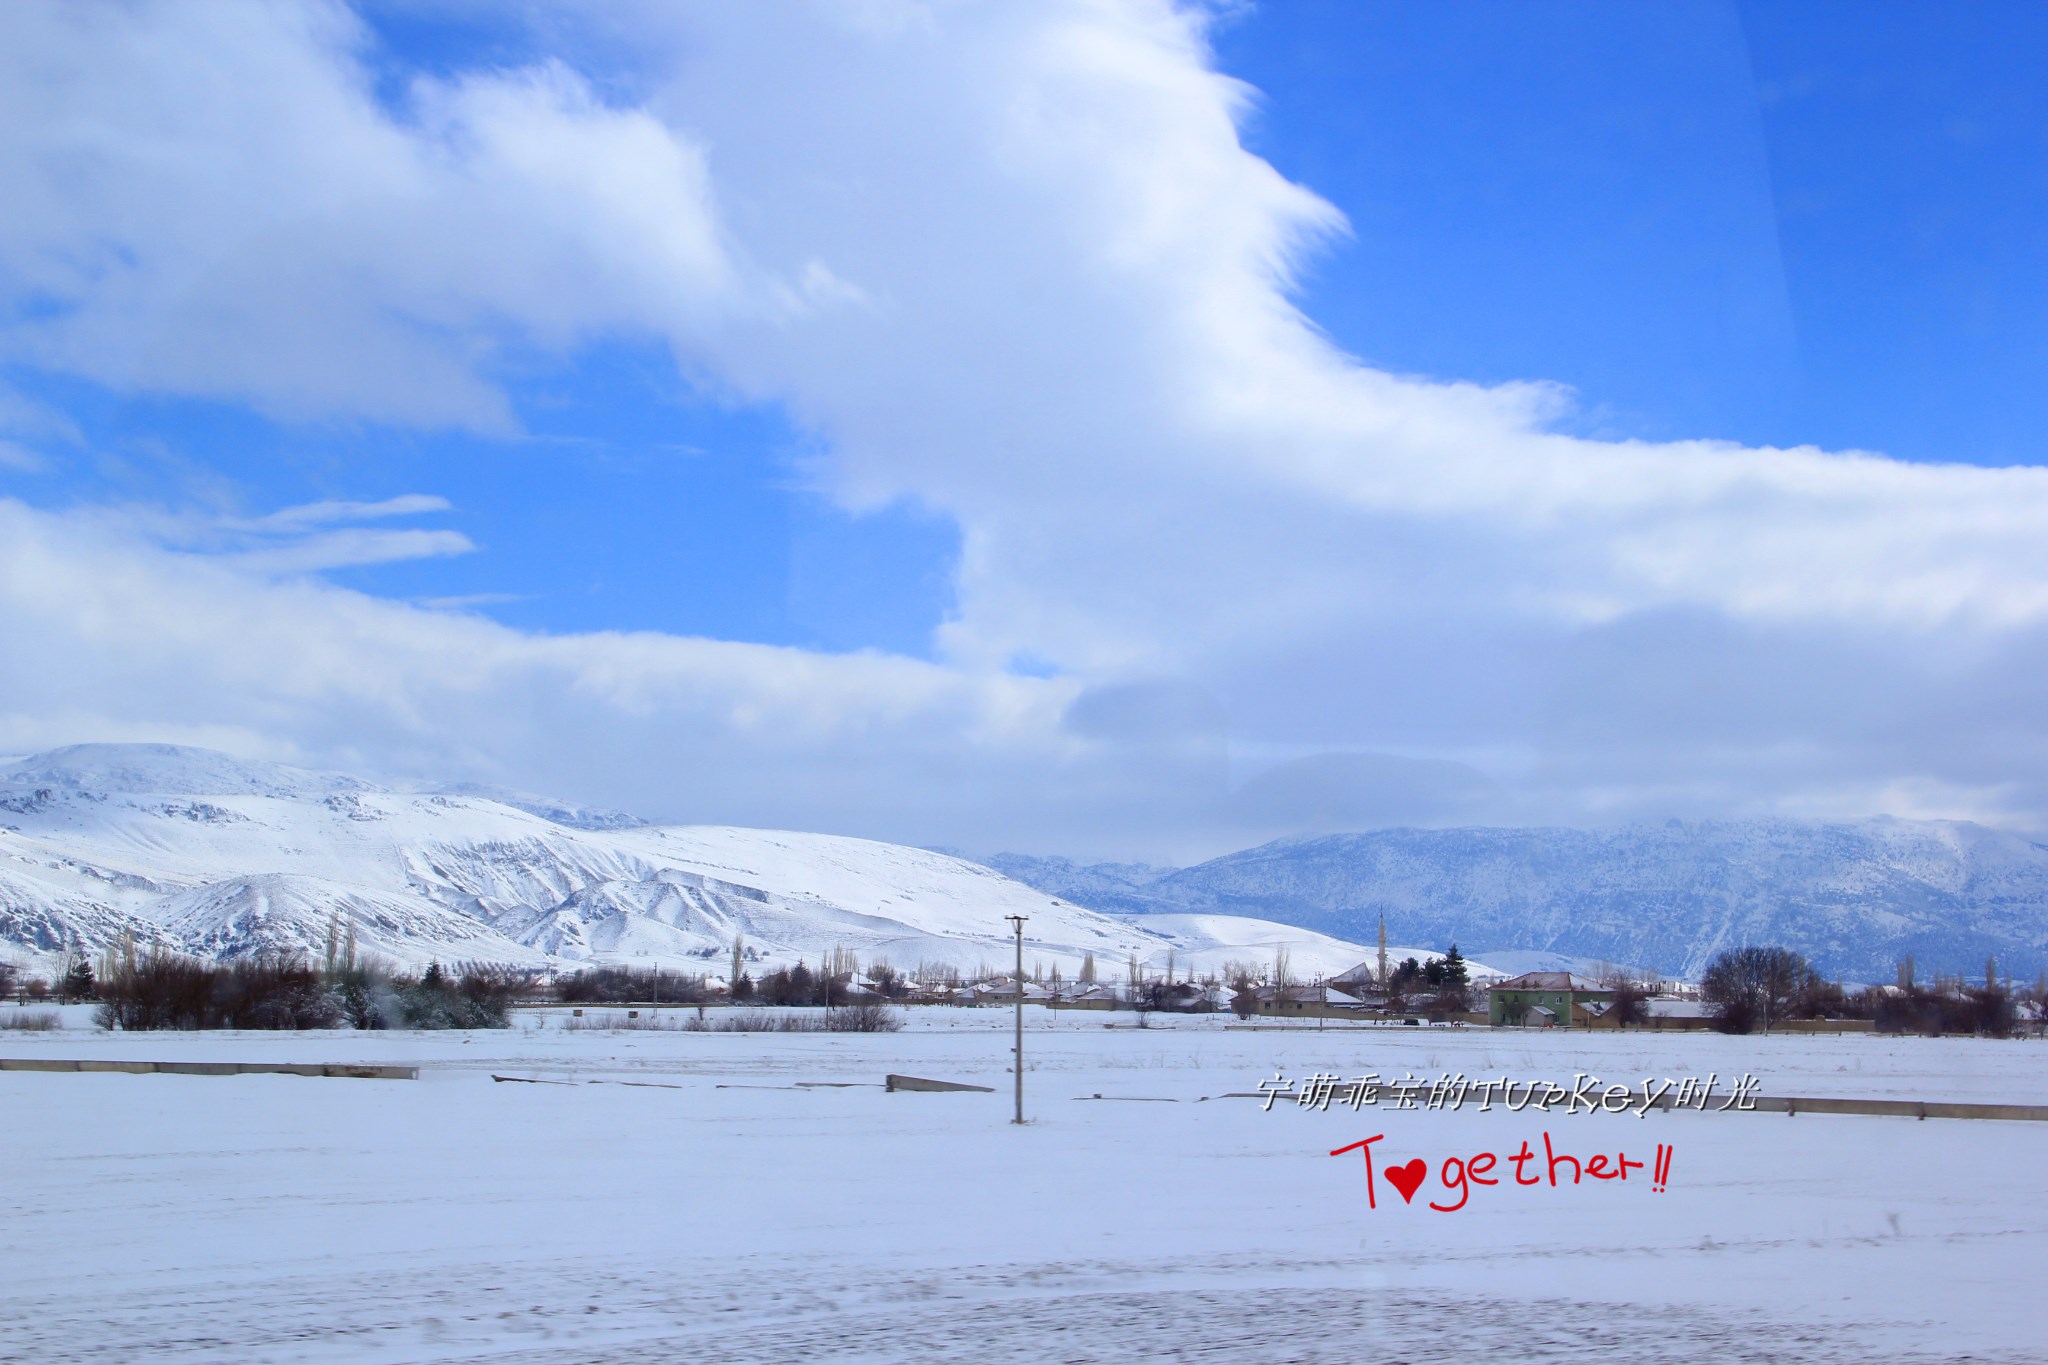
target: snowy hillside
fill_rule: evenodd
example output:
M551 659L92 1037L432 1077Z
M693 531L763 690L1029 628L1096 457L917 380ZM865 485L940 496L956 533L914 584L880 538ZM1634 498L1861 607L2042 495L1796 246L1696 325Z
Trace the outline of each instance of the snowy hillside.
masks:
M1716 951L1741 944L1779 944L1802 951L1826 972L1867 981L1888 982L1901 955L1913 954L1923 975L1936 970L1976 976L1994 954L2002 970L2030 982L2048 963L2048 846L1963 822L1917 822L1882 818L1848 823L1757 821L1667 824L1595 831L1563 829L1406 829L1284 840L1173 871L1115 864L1098 867L1006 854L987 860L1018 880L1104 908L1136 914L1252 914L1357 941L1370 940L1384 914L1390 935L1418 943L1457 942L1469 955L1515 962L1598 960L1639 964L1693 977Z
M1772 821L1647 826L1603 831L1532 829L1403 830L1281 841L1181 870L1000 855L983 865L944 853L833 836L715 827L661 827L524 794L475 789L408 790L169 745L81 745L0 765L0 953L95 952L127 935L220 957L294 946L317 952L338 916L368 949L407 964L470 959L523 963L625 961L719 971L737 934L758 966L812 960L838 947L909 970L922 961L972 971L1010 961L1007 914L1027 916L1027 962L1072 973L1090 951L1104 973L1120 977L1129 958L1211 972L1230 962L1267 962L1284 945L1298 977L1335 973L1366 959L1382 913L1395 943L1459 946L1477 961L1610 960L1692 976L1716 950L1740 943L1784 943L1850 979L1888 980L1899 955L1913 953L1924 971L1980 972L1987 953L2024 980L2048 965L2048 847L1970 824L1880 820L1827 825Z
M126 935L220 958L279 948L319 952L334 922L354 927L360 947L397 961L626 962L721 970L737 935L758 966L812 960L838 947L906 969L940 962L968 971L1012 961L1007 915L1025 915L1027 963L1074 972L1092 952L1105 975L1120 975L1131 956L1148 965L1264 958L1287 942L1298 971L1339 970L1364 958L1365 949L1295 928L1210 917L1150 925L1094 912L948 855L847 837L718 827L662 827L513 794L388 790L354 778L236 760L211 751L152 745L78 745L0 766L0 948L18 956L101 950Z

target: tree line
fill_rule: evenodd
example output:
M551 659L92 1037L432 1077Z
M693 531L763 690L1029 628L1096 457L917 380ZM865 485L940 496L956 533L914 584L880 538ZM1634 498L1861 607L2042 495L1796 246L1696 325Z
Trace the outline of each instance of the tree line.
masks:
M126 1031L238 1029L264 1030L501 1028L508 1026L510 1005L533 985L533 974L495 964L463 963L447 969L436 961L415 974L370 961L330 962L317 967L299 953L262 953L228 962L212 962L161 949L111 953L93 982L97 1024Z
M1723 951L1710 961L1701 979L1701 997L1713 1008L1716 1025L1724 1032L1747 1033L1802 1019L1868 1019L1880 1032L2009 1036L2019 1023L2019 1006L2027 993L2000 982L1995 960L1988 958L1981 986L1949 976L1924 985L1917 980L1911 956L1901 961L1897 985L1851 990L1822 976L1803 955L1784 947L1752 946ZM1617 987L1614 1009L1629 1011L1621 1016L1622 1023L1640 1022L1646 1012L1640 988L1627 994ZM2038 1007L2048 995L2048 983L2037 983L2032 1004Z

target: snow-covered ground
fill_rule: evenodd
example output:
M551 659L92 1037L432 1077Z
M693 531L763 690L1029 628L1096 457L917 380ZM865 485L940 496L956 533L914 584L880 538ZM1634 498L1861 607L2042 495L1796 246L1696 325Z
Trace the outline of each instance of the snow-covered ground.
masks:
M425 1068L419 1082L0 1072L10 1147L0 1188L0 1357L40 1361L992 1361L1461 1359L1683 1361L2041 1360L2037 1285L2048 1264L2048 1134L2034 1123L1701 1113L1634 1116L1274 1106L1221 1096L1273 1076L1454 1074L1568 1081L1579 1071L1615 1081L1755 1073L1767 1093L2048 1101L2048 1044L1967 1040L1505 1033L1478 1029L1232 1027L1227 1016L1108 1028L1097 1014L1027 1012L1027 1126L1010 1125L1007 1011L924 1009L897 1035L763 1035L569 1031L561 1013L527 1013L514 1031L469 1034L103 1035L72 1011L62 1032L0 1035L0 1056L406 1061ZM1543 1142L1565 1152L1674 1153L1662 1193L1641 1169L1624 1182L1478 1188L1458 1213L1431 1212L1443 1159ZM1409 1205L1382 1178L1369 1208L1361 1159L1329 1151L1375 1135L1379 1170L1421 1156L1434 1174ZM985 1084L991 1094L885 1094L878 1083L891 1070ZM494 1083L493 1073L565 1084Z

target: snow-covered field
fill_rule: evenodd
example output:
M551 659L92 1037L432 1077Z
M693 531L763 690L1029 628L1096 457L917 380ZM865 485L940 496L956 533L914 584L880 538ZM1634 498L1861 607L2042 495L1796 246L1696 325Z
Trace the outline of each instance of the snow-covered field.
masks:
M897 1035L761 1035L566 1031L561 1015L527 1014L516 1031L464 1034L100 1035L73 1013L57 1033L0 1035L0 1056L403 1061L424 1067L419 1082L0 1072L9 1149L0 1191L0 1358L42 1361L1322 1360L1449 1358L1816 1361L2043 1358L2037 1286L2048 1265L2048 1133L2031 1123L1698 1113L1634 1116L1328 1109L1215 1097L1282 1074L1654 1078L1756 1073L1767 1093L2048 1100L2048 1044L1965 1040L1522 1034L1437 1029L1233 1028L1217 1017L1139 1030L1080 1013L1028 1013L1027 1126L1010 1125L1007 1011L925 1009ZM1382 1177L1372 1209L1359 1156L1330 1150L1378 1134L1379 1166L1540 1145L1546 1129L1558 1151L1674 1152L1665 1192L1636 1170L1628 1181L1477 1189L1458 1213L1435 1176L1405 1205ZM980 1082L993 1094L883 1093L888 1071ZM566 1083L496 1084L492 1073Z

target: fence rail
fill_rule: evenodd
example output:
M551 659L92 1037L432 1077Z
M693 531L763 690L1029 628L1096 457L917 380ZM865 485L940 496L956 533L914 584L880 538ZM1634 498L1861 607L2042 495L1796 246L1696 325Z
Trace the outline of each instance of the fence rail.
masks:
M415 1066L335 1063L321 1064L141 1061L43 1058L24 1059L0 1058L0 1071L73 1072L215 1076L270 1074L318 1077L416 1080L420 1071Z
M2048 1105L2035 1104L1750 1095L1743 1104L1724 1107L1717 1103L1703 1107L1679 1102L1669 1093L1650 1100L1647 1107L1669 1112L1822 1114L2018 1121L2048 1121ZM1463 1096L1453 1103L1430 1102L1432 1086L1381 1085L1361 1103L1421 1112L1466 1107ZM1516 1106L1503 1102L1486 1104L1503 1112L1546 1114L1562 1105L1570 1113L1568 1094L1561 1086L1554 1095ZM1302 1091L1289 1089L1272 1091L1228 1092L1212 1098L1240 1098L1301 1103ZM1328 1089L1328 1108L1357 1107L1354 1083L1339 1082ZM1633 1114L1641 1101L1631 1100L1628 1112ZM1310 1092L1312 1100L1325 1092Z

